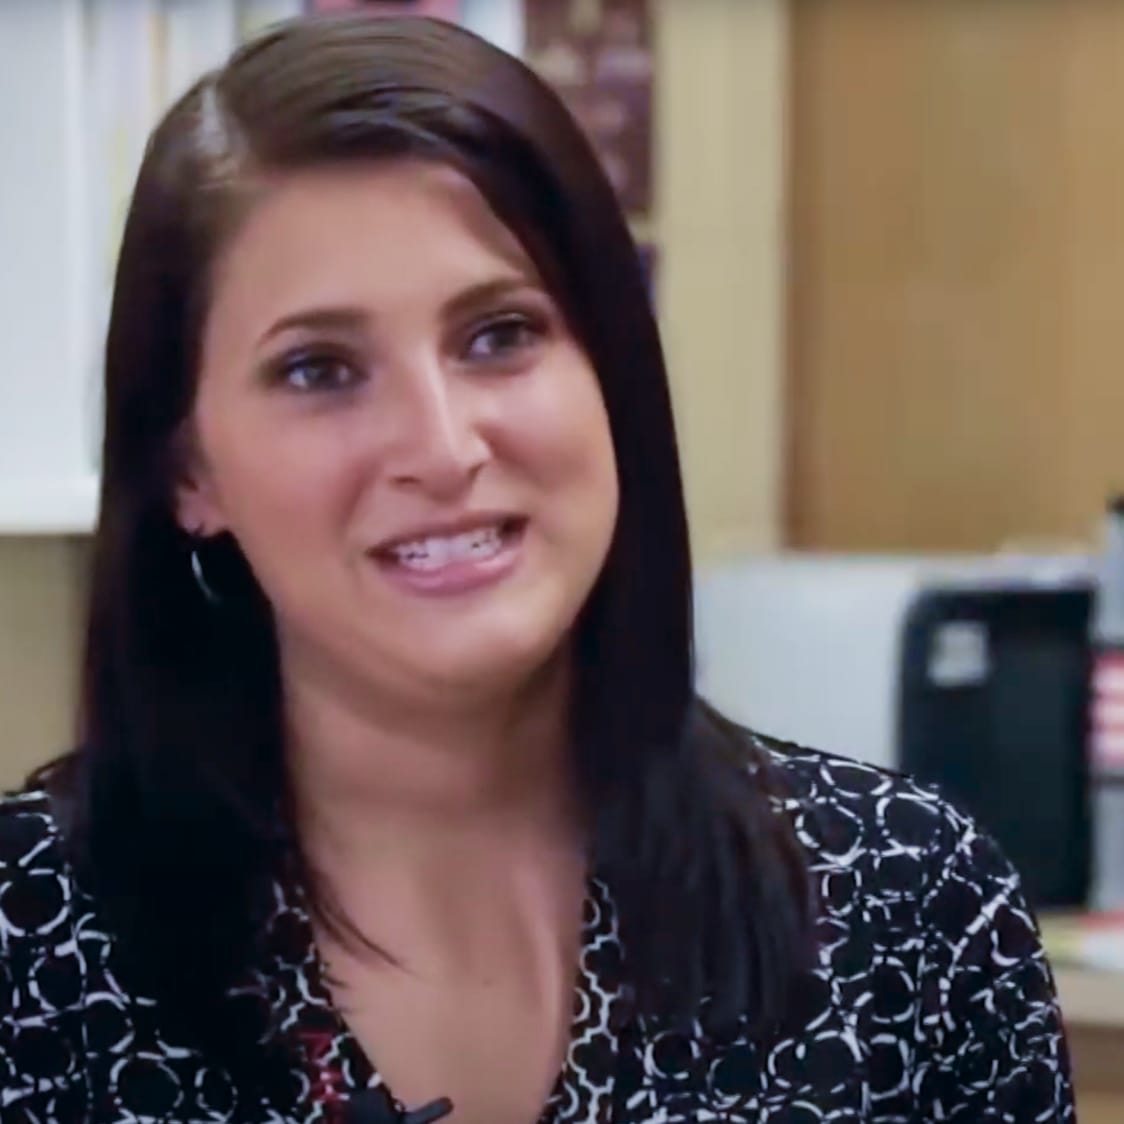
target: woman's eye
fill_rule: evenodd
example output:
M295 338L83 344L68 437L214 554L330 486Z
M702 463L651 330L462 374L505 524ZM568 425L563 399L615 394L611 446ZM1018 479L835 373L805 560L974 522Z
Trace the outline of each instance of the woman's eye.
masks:
M331 391L347 389L359 381L360 376L355 365L342 358L326 354L306 354L289 358L281 363L278 375L279 382L287 388L303 392Z
M484 361L506 358L536 343L543 334L538 324L528 317L521 315L511 315L491 321L473 333L466 348L466 357L471 361Z

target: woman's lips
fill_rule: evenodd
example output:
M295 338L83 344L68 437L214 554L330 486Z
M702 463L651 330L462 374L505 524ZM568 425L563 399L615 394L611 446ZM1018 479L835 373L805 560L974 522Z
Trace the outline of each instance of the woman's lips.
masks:
M513 570L521 557L526 527L526 519L503 517L489 522L483 522L449 533L427 533L396 541L371 553L383 574L404 589L418 593L445 595L469 592L500 581Z

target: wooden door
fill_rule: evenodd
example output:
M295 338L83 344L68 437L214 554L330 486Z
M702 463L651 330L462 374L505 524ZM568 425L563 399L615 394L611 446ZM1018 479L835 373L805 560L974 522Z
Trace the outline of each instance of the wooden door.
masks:
M1090 0L793 0L790 43L787 538L794 547L842 550L988 550L1015 539L1087 537L1109 492L1124 488L1124 4Z

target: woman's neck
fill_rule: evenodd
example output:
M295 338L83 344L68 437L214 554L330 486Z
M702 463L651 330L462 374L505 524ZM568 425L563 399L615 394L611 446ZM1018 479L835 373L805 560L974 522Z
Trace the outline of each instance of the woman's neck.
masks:
M381 705L375 691L348 691L328 677L294 676L286 684L289 771L298 831L311 859L334 867L394 862L396 866L449 867L450 859L496 842L570 845L582 833L568 735L569 675L562 660L509 697L453 707Z
M585 834L574 782L568 734L569 677L560 664L499 705L450 709L379 706L365 691L359 704L328 684L311 679L287 683L290 774L296 826L306 862L342 912L364 936L431 979L492 978L502 965L528 962L538 974L573 960L586 873Z

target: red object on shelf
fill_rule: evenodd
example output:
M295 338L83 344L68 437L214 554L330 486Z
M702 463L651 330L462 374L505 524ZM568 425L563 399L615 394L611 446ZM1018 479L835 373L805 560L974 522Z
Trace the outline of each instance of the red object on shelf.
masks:
M1094 771L1124 771L1124 651L1111 649L1098 652L1094 664L1091 734L1091 761Z

